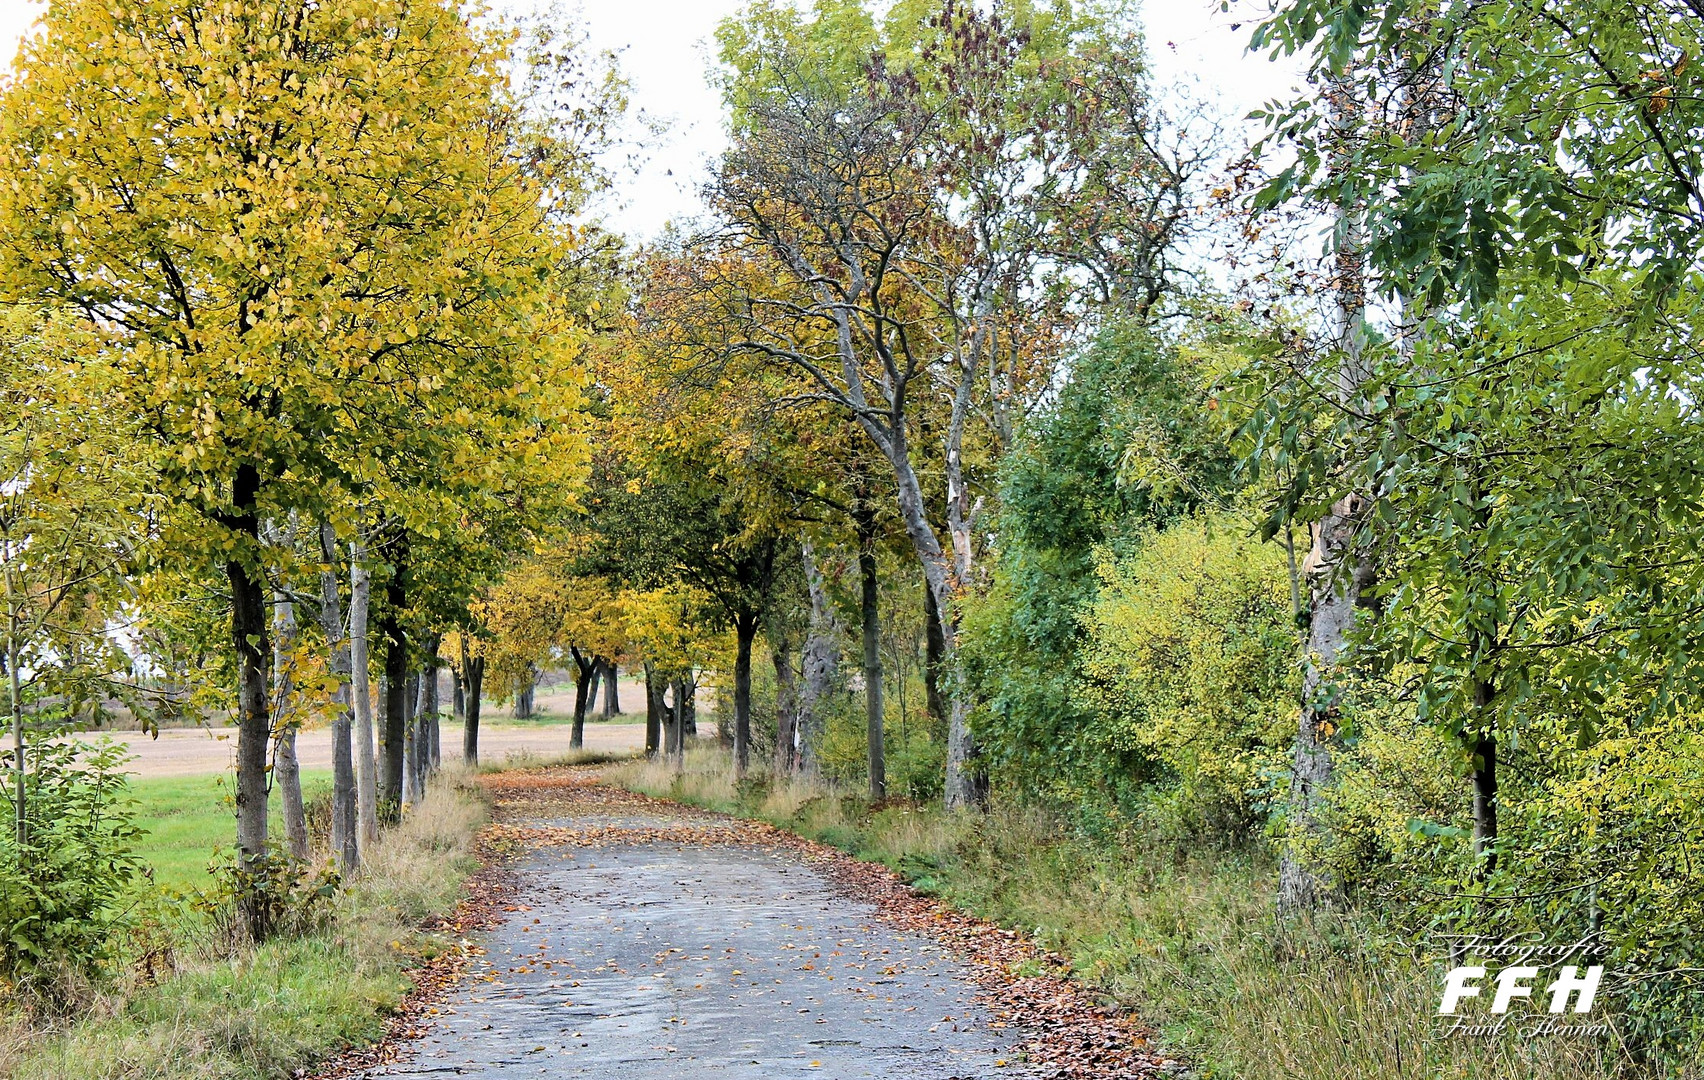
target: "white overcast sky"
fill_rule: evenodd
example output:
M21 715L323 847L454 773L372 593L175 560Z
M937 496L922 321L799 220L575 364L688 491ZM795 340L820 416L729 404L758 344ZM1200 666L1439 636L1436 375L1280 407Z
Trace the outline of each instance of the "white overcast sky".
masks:
M607 210L612 226L637 237L655 234L667 221L691 216L699 204L696 193L707 163L722 147L719 101L705 79L713 31L718 22L741 7L742 0L581 0L581 10L594 48L620 50L622 67L634 85L634 105L667 126L659 141L649 147L642 166L619 184L618 203ZM1299 81L1298 66L1244 53L1251 26L1245 21L1237 30L1235 9L1248 1L1232 2L1233 14L1221 14L1219 0L1148 0L1143 9L1151 64L1158 90L1195 83L1196 94L1215 104L1232 123L1272 97L1287 96ZM19 37L45 6L37 0L0 0L0 66L9 67ZM532 8L531 0L491 0L498 10Z

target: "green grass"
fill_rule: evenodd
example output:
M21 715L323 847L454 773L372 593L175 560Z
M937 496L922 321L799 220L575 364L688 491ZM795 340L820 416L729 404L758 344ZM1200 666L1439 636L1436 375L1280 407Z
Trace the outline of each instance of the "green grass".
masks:
M175 778L130 778L130 794L137 802L137 825L146 832L136 849L151 869L156 886L182 891L203 888L212 881L208 869L217 852L230 852L235 841L234 775L228 774ZM302 773L303 796L309 800L331 788L331 772L310 770ZM281 800L275 790L269 802L271 811L269 835L283 837Z

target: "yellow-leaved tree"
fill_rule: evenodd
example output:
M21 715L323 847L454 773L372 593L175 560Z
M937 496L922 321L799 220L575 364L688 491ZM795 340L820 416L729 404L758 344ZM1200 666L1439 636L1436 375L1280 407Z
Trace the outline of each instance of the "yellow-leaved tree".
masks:
M577 381L552 377L567 367L577 336L546 286L567 242L518 152L523 119L502 74L510 39L477 26L450 0L260 0L220 5L181 0L66 0L49 8L42 32L25 45L0 105L0 284L8 295L74 306L108 337L119 372L118 396L143 427L162 495L184 510L159 538L164 556L218 571L227 579L237 676L239 853L249 868L266 852L269 639L264 523L297 511L304 520L325 519L351 488L378 478L373 462L401 437L444 426L474 427L493 396L531 415L512 437L548 440L578 403ZM490 450L471 439L408 440L409 449ZM442 460L445 470L495 472L488 454ZM243 900L251 931L264 934L262 905Z

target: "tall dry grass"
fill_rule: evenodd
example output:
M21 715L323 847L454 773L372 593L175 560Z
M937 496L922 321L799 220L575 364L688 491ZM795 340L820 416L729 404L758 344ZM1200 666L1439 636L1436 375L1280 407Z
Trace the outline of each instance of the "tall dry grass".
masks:
M1417 959L1405 942L1389 940L1375 912L1360 912L1307 924L1281 923L1274 912L1275 867L1260 850L1180 857L1175 838L1129 833L1117 840L1091 841L1042 808L1007 801L984 815L950 815L932 805L869 806L860 794L810 779L772 777L761 768L737 785L727 753L702 747L689 752L681 774L664 761L633 762L611 769L612 781L644 793L759 819L882 862L967 910L1028 933L1071 959L1079 977L1143 1016L1195 1077L1246 1080L1593 1080L1647 1076L1613 1040L1447 1037L1435 1015L1442 988L1442 971Z

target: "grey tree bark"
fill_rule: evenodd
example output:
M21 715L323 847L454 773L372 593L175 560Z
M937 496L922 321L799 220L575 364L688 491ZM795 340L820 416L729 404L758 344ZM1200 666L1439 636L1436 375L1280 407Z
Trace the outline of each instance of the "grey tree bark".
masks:
M647 758L654 758L658 754L661 740L662 696L661 678L655 671L651 663L647 661L643 665L647 703L645 743L644 751Z
M340 870L347 876L359 867L358 822L356 807L351 709L350 648L344 631L339 590L337 546L334 528L327 521L320 524L321 553L326 567L321 574L321 625L328 650L328 667L337 684L332 697L331 733L333 772L331 839L332 855Z
M684 759L686 735L687 707L686 679L678 674L672 681L673 702L672 713L673 760L676 776L684 774Z
M276 741L274 764L275 781L280 791L287 848L294 859L305 862L309 856L309 842L296 747L298 721L291 714L294 685L291 668L297 630L293 603L283 593L274 593L274 719L272 725Z
M697 727L696 692L698 685L698 670L689 668L682 674L683 698L683 730L686 738L695 738L698 733Z
M357 839L362 859L378 839L377 795L377 779L369 645L370 573L365 565L366 550L358 540L351 546L351 600L350 623L351 681L354 694L354 737L357 814Z
M439 654L442 644L442 633L433 634L427 644L425 666L423 670L423 720L422 729L427 750L424 761L423 778L428 777L441 766L441 724L440 675L441 665Z
M1333 752L1339 723L1339 689L1334 675L1338 659L1373 577L1373 568L1358 550L1360 498L1352 493L1337 501L1312 528L1312 547L1304 566L1310 597L1306 658L1297 736L1294 743L1288 813L1289 838L1280 860L1278 904L1281 913L1308 911L1322 904L1334 889L1309 853L1319 836L1318 810L1334 773ZM1366 289L1364 261L1363 207L1340 203L1332 291L1337 369L1333 376L1333 393L1344 403L1356 399L1368 375L1364 359ZM1331 110L1337 169L1345 168L1353 141L1362 137L1363 110L1352 81L1341 76L1327 82L1327 101Z
M393 539L388 555L391 571L386 581L386 601L381 622L385 645L384 719L380 749L377 805L381 820L394 823L400 816L404 770L403 754L408 722L409 641L402 619L408 600L406 581L408 555L406 534Z
M824 725L826 704L840 686L841 628L828 598L826 581L815 560L812 546L808 542L801 547L811 606L810 629L802 652L803 687L798 706L799 770L814 775L818 770L817 748Z
M421 775L422 746L420 736L420 724L419 699L422 689L419 671L410 671L404 680L404 718L402 788L400 804L404 810L411 808L421 799L422 792L419 786Z
M879 599L876 553L876 522L873 508L862 502L854 509L861 588L861 627L865 692L868 790L871 801L880 802L886 799L883 675L880 648Z

